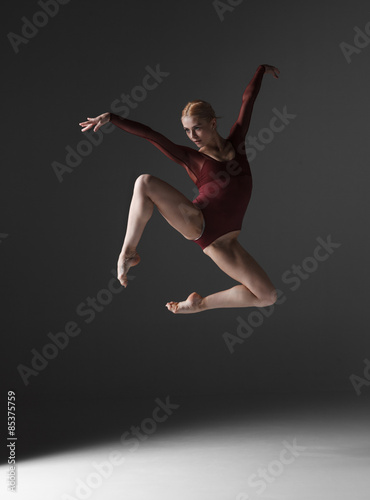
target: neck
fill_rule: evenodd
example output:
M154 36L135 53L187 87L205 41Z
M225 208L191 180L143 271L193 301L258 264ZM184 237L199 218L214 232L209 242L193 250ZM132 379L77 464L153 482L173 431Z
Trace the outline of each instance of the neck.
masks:
M224 150L226 142L227 142L226 139L222 138L216 130L211 141L207 145L208 148L221 152Z

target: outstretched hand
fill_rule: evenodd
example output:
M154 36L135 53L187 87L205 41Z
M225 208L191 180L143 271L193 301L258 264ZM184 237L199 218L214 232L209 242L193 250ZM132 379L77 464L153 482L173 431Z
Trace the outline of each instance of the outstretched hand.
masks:
M94 132L97 132L101 126L102 126L110 121L110 113L104 113L94 118L87 118L87 121L79 123L80 126L85 127L80 131L84 132L94 127Z
M280 72L280 70L274 66L268 65L264 64L266 65L262 65L265 67L265 73L270 74L272 74L276 80L279 76L278 75Z

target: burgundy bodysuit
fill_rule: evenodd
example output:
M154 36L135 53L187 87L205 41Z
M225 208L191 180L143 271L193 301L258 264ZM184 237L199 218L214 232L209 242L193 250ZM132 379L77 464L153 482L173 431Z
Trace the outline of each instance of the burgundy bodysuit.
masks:
M199 190L199 195L191 202L202 211L205 223L201 236L194 241L203 249L219 237L229 232L241 229L244 216L251 196L252 186L252 180L250 168L245 152L245 137L249 127L254 103L259 91L265 70L264 66L260 65L257 69L255 74L243 93L241 108L237 119L232 127L226 140L230 141L235 151L235 156L232 160L224 161L219 161L206 154L189 147L175 144L163 135L143 124L111 113L111 122L119 128L148 140L168 157L185 168L188 174Z

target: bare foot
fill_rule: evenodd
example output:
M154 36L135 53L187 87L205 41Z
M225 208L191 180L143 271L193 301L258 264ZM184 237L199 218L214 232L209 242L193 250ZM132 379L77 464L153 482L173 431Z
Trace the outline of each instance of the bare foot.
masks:
M124 252L119 255L117 266L117 277L120 282L122 286L127 287L128 282L127 277L127 273L130 268L138 264L141 260L139 255L135 250L130 252Z
M174 313L195 313L204 310L204 308L202 305L203 298L197 292L192 292L185 301L177 302L172 301L167 303L166 306L168 309Z

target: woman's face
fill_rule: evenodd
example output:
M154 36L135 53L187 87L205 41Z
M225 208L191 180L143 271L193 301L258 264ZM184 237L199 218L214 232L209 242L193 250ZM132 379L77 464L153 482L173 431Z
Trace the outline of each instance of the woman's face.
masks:
M190 140L192 140L198 147L202 147L207 145L212 140L215 130L215 118L210 121L203 118L196 116L188 116L181 119L185 131Z

